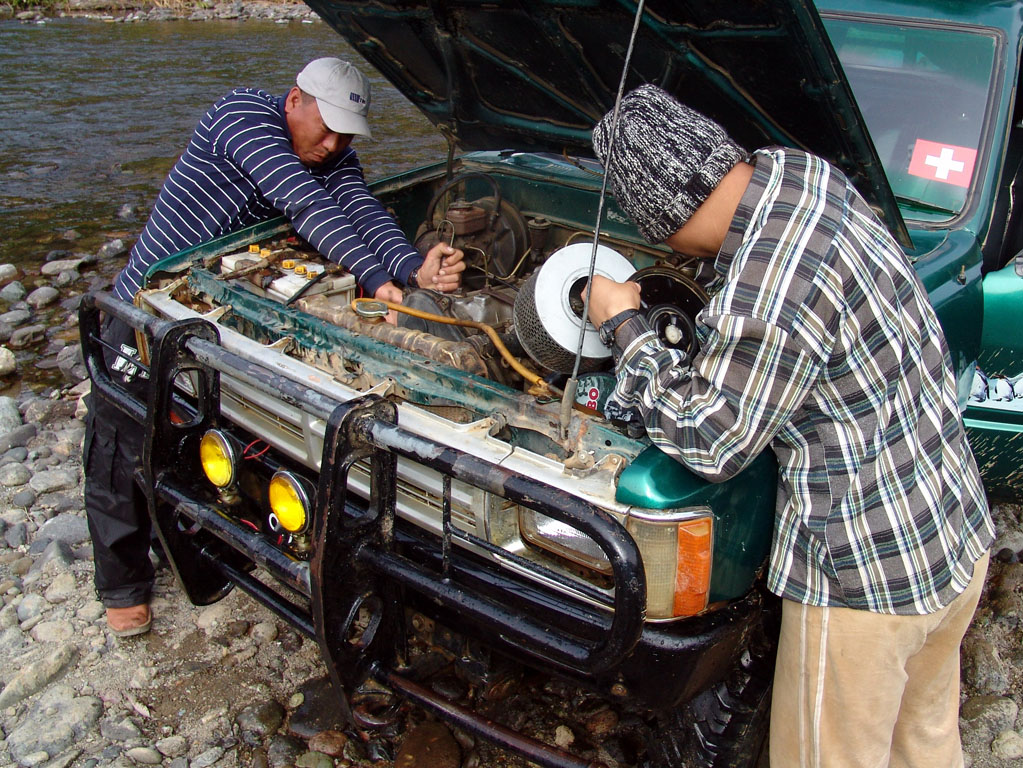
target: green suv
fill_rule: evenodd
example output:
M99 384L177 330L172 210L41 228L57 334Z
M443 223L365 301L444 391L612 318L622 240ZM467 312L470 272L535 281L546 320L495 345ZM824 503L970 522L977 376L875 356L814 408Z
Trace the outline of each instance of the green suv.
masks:
M530 732L489 716L527 669L599 697L616 715L619 763L751 766L761 757L769 706L778 603L761 588L778 490L776 463L769 451L727 483L708 484L652 446L640 429L603 417L611 363L580 318L579 294L594 235L602 177L588 140L592 125L614 102L636 8L613 0L480 2L466 0L307 1L428 116L450 143L447 158L372 186L422 252L442 239L466 252L464 290L452 296L409 290L398 327L382 321L387 308L358 298L353 279L325 263L280 218L231 234L155 264L133 307L99 294L82 304L83 341L96 395L118 403L146 432L141 478L163 546L189 599L204 605L240 586L317 642L348 716L361 727L386 725L404 699L542 766L587 766L608 752L588 738L565 752L542 727ZM626 87L652 81L719 121L744 146L794 145L823 155L843 169L877 210L918 269L947 333L973 444L990 494L1017 497L1021 474L1012 447L1023 422L1023 337L1012 319L1023 284L1021 205L1017 201L1023 142L1017 86L1023 3L848 2L818 8L796 1L757 4L649 1L639 25ZM651 320L668 343L688 343L707 294L704 271L680 254L646 245L611 199L599 230L610 261L642 283ZM112 385L97 340L100 310L120 316L139 331L151 385L145 401ZM428 684L438 664L467 683L464 698L447 698ZM578 368L576 396L563 394Z

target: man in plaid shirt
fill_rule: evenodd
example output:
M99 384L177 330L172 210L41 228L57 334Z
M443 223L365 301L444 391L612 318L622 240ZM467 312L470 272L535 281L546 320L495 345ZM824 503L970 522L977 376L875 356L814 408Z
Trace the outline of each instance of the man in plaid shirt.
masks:
M593 278L589 318L612 340L618 383L608 407L639 417L653 442L700 476L716 482L735 475L767 447L774 451L780 464L778 504L767 586L784 599L770 734L772 766L962 766L958 727L960 644L978 602L994 532L976 464L964 435L948 347L926 292L901 249L842 173L818 157L785 147L761 150L749 156L715 123L649 84L625 96L613 147L609 114L593 130L594 147L607 168L615 197L650 242L663 242L689 256L713 259L722 286L697 319L702 349L693 359L659 341L641 314L639 285Z

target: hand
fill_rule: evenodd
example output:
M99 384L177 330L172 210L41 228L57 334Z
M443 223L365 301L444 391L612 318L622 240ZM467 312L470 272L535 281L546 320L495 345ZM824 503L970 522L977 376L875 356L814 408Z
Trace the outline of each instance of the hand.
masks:
M464 255L462 251L444 243L437 243L427 254L417 276L417 280L419 287L445 292L453 291L459 288L461 281L461 272L465 270Z
M598 328L606 320L627 309L640 309L640 286L634 282L619 283L599 275L594 275L590 284L583 291L582 296L585 301L587 293L590 293L589 318L592 324Z
M393 282L387 282L380 286L376 291L374 295L375 299L392 303L393 304L401 304L403 295L402 290ZM397 325L397 313L390 309L386 317L386 322L393 325Z

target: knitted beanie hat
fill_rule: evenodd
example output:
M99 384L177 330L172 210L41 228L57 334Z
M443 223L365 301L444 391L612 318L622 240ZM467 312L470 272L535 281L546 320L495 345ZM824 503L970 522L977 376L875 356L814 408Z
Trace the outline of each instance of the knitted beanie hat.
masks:
M722 179L738 163L749 158L748 153L732 141L722 127L702 114L682 104L660 88L648 83L629 92L621 102L618 130L610 163L607 157L611 144L612 111L605 115L594 128L592 138L594 149L609 174L611 188L620 206L637 225L642 236L651 243L661 243L681 228Z

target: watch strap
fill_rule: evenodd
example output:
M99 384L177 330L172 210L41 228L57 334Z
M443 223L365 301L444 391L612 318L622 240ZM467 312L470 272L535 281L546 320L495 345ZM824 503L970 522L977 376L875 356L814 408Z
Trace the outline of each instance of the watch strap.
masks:
M640 313L638 309L633 308L629 308L614 315L603 322L598 329L598 335L601 341L604 345L609 347L613 345L615 333L618 327L625 322Z

